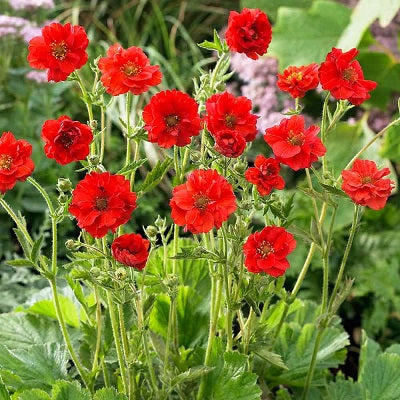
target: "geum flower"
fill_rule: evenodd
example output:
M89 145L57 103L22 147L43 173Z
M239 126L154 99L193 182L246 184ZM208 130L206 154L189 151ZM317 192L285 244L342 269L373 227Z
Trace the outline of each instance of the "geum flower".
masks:
M256 232L250 235L243 247L245 258L244 263L249 272L256 273L264 272L274 277L282 276L290 266L286 257L296 248L296 242L292 234L286 231L283 227L267 226L260 232Z
M332 48L332 51L327 55L326 59L321 65L319 69L319 78L323 89L328 90L334 98L342 100L348 99L351 104L359 105L371 97L369 92L376 88L377 83L373 81L364 79L364 75L361 66L357 60L352 60L359 52L354 48L346 52L336 48Z
M375 161L357 159L354 163L351 169L342 171L342 179L343 177L342 189L351 199L353 202L362 206L367 206L375 210L382 209L385 205L394 185L394 182L383 177L390 174L389 168L378 169Z
M158 65L152 66L148 58L141 48L133 46L124 50L120 44L114 44L107 50L107 56L100 59L98 65L102 74L101 81L109 94L115 96L129 92L133 94L138 95L148 91L150 87L160 84L162 79L162 74Z
M272 37L272 31L270 23L266 14L258 9L253 9L243 8L242 12L231 11L228 20L228 27L225 35L227 44L231 51L246 54L246 56L255 60L260 56L266 53Z
M256 125L258 116L251 113L252 107L252 101L243 96L236 97L230 93L225 92L220 94L216 94L210 97L206 102L206 112L205 121L208 130L212 136L216 136L218 132L229 130L235 131L241 135L247 143L248 142L253 141L257 133L257 129Z
M319 80L318 76L318 72L319 64L313 63L306 66L290 66L283 71L282 74L277 74L278 78L277 85L279 89L290 94L294 98L300 98L304 97L305 93L310 90L314 89L318 86Z
M261 196L265 196L271 193L273 188L279 189L283 189L285 184L284 180L279 174L280 170L280 166L278 162L273 158L267 158L262 155L258 155L255 160L254 167L250 167L245 173L245 177L247 181L255 185L256 185L258 191Z
M7 191L12 189L18 181L25 181L32 173L34 169L34 164L31 158L32 150L32 145L23 139L17 140L11 132L4 132L0 138L0 193L4 194Z
M93 139L92 131L90 127L77 121L73 121L67 116L62 116L55 120L48 120L43 124L41 136L45 143L44 150L47 157L53 159L58 163L64 165L74 161L84 160L88 155L90 151L89 145Z
M148 133L148 138L150 142L157 143L160 147L169 148L175 145L181 147L190 143L192 137L198 135L201 128L200 117L198 113L198 103L188 95L178 90L167 90L158 93L153 96L148 104L143 108L143 119L145 123L144 127Z
M86 51L89 41L83 26L75 26L68 23L64 25L54 22L42 28L42 35L32 38L29 43L28 49L29 53L27 58L32 68L48 70L48 81L64 81L71 73L85 65L88 59Z
M118 227L128 222L134 209L136 209L136 194L130 190L130 182L121 175L113 175L108 172L99 173L95 172L91 172L85 176L85 178L78 183L72 194L72 200L69 206L69 211L77 220L79 227L86 230L89 234L96 238L104 237L109 231L115 232Z
M226 179L215 170L195 170L189 175L186 183L176 186L173 190L173 195L170 204L172 211L171 215L175 224L182 226L193 234L204 233L211 231L215 226L218 230L221 226L237 208L232 186Z
M135 268L141 270L145 267L149 254L149 250L150 242L138 234L130 233L132 234L124 234L116 238L113 242L111 246L111 252L114 259L124 265Z
M244 151L246 146L246 142L242 135L236 131L228 130L222 130L224 131L219 131L214 135L215 143L215 150L226 157L231 158L236 158L240 156Z
M277 161L287 165L294 170L298 170L304 168L309 168L313 162L317 161L319 157L326 153L326 149L318 136L319 128L316 126L311 126L305 130L305 121L303 116L294 115L288 119L283 119L280 124L267 129L265 134L264 139L272 149Z

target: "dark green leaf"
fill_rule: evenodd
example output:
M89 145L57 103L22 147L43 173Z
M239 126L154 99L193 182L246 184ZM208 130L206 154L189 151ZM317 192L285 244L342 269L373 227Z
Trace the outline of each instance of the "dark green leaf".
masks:
M31 260L36 264L39 254L43 239L43 235L41 235L38 240L35 241L33 247L32 246L32 251L30 257Z
M114 388L104 388L97 391L96 392L94 396L93 400L127 400L127 397L123 394L118 393Z
M126 175L127 175L135 171L141 166L143 165L148 161L147 158L146 158L135 161L134 161L125 166L117 172L117 174Z
M143 194L157 186L164 176L168 171L173 163L173 159L168 157L162 162L158 161L156 165L151 172L148 173L146 177L139 190Z
M14 260L7 260L6 263L11 266L16 267L36 267L36 264L30 260L26 259L16 259Z
M56 382L52 389L52 400L91 400L90 392L86 389L82 389L80 385L77 381L71 382L61 380Z

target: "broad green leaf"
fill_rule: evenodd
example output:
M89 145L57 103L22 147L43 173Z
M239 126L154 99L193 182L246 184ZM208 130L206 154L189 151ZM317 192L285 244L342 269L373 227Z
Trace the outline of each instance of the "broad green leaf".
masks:
M90 392L86 389L82 389L80 385L77 381L71 382L61 380L56 382L52 389L52 400L91 400Z
M33 315L29 315L22 313L6 313L0 315L0 343L11 350L16 349L28 349L33 345L44 345L47 343L62 342L63 340L59 327L56 323L48 319Z
M256 8L260 9L266 13L270 17L275 21L279 7L304 8L308 8L312 6L313 0L241 0L241 5L243 9L244 7L251 8Z
M348 380L341 379L334 382L329 383L326 388L327 393L326 394L326 400L341 400L348 399L361 400L365 399L362 384Z
M148 191L152 189L158 185L170 168L173 163L173 159L168 157L163 161L158 161L153 170L148 173L146 177L139 190L143 194Z
M15 259L13 260L7 260L6 263L11 266L16 267L34 267L36 266L31 260L27 259Z
M365 31L375 20L379 18L381 26L386 27L394 17L400 8L400 0L382 0L376 1L364 0L360 0L354 8L351 16L350 23L343 32L339 39L336 47L340 48L346 51L354 47L357 47Z
M97 391L96 392L94 396L93 400L127 400L127 397L123 394L117 393L117 391L113 388L104 388Z
M116 173L118 174L127 175L137 170L140 166L144 165L147 161L147 158L143 159L141 159L137 161L134 161L125 166Z
M43 235L41 235L38 240L35 241L33 247L32 246L32 251L30 257L31 260L35 263L36 263L39 255L43 239Z
M342 32L349 22L351 12L349 8L335 2L323 0L316 0L313 4L310 9L292 8L282 7L278 9L278 14L277 21L273 30L273 38L268 51L270 55L276 55L280 62L280 68L283 69L290 65L304 65L313 62L321 62L325 59L326 55L337 42Z
M23 392L15 394L12 396L12 400L51 400L51 398L48 394L48 393L40 389L31 389L29 390L24 390Z
M221 373L212 389L214 400L226 400L227 394L234 395L235 400L256 400L261 399L261 390L257 384L257 375L247 371L247 357L244 355L237 352L228 352L223 355L224 363Z
M33 345L27 348L19 348L11 350L0 343L0 370L6 384L18 390L32 388L49 389L56 380L66 378L67 376L67 368L69 357L65 349L57 343L42 345ZM7 375L3 372L10 372L14 375Z
M0 399L3 400L9 400L10 398L9 392L8 391L2 379L1 374L0 375Z
M392 126L385 134L383 140L382 147L380 153L381 156L387 158L396 162L400 162L400 126Z

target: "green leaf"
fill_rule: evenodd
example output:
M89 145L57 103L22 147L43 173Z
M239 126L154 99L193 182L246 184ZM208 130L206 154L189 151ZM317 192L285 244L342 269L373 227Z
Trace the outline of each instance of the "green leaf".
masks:
M332 382L327 385L327 393L326 400L335 400L354 399L361 400L365 399L362 384L348 380L341 379L337 379L336 382Z
M251 8L256 8L260 9L265 12L268 16L275 20L277 15L278 9L281 7L304 8L309 8L312 4L314 0L241 0L241 5L243 9L244 7Z
M173 159L168 157L162 162L158 161L152 171L148 173L146 177L139 190L143 194L157 186L167 172L170 168L173 163Z
M125 166L117 172L117 174L126 175L127 175L135 171L140 167L145 164L148 160L149 159L146 158L135 161L134 161Z
M67 368L69 357L65 349L57 343L42 345L33 345L28 348L19 348L11 350L0 343L0 370L4 378L4 382L8 385L18 390L32 388L49 389L56 380L66 378L67 376ZM11 372L11 374L4 374L4 372Z
M21 393L15 394L12 396L12 400L51 400L51 397L44 391L40 389L33 389L29 390L25 390Z
M282 7L278 9L278 16L273 32L273 37L268 53L277 56L280 62L280 68L283 69L290 65L304 65L313 62L321 62L325 59L326 55L337 42L343 30L348 24L351 12L349 8L335 2L323 0L316 0L310 9L292 8Z
M339 39L336 47L346 50L358 46L365 31L375 20L379 18L381 26L386 27L397 13L400 7L400 0L382 0L378 1L360 0L354 8L351 16L350 23L343 32Z
M0 375L0 399L3 400L10 400L9 392L8 391L2 379L1 374Z
M256 351L255 350L255 354L271 364L283 369L287 370L288 368L283 361L281 356L279 354L271 352L265 349L260 349Z
M104 388L97 391L96 392L94 396L93 400L127 400L127 397L123 394L118 393L114 388Z
M387 158L396 162L400 162L400 126L392 126L384 135L382 147L380 153L381 156Z
M227 352L223 355L224 362L222 370L212 389L214 400L226 400L227 394L234 395L235 400L256 400L261 399L261 391L257 383L257 375L247 371L247 357L244 355L237 352Z
M35 241L33 247L32 246L32 251L30 257L30 258L32 261L32 262L36 263L38 258L42 243L43 239L43 235L41 235L38 240Z
M35 263L30 260L26 259L17 259L13 260L10 260L6 261L7 264L14 267L34 267L36 266Z
M192 381L197 380L207 374L211 372L213 369L212 367L198 366L198 367L191 368L188 370L174 377L171 381L171 386L173 386Z
M31 253L32 246L28 243L23 234L19 229L15 228L13 228L14 233L15 233L20 244L23 250L26 257L29 258L29 257Z
M52 400L91 400L90 392L86 389L82 389L80 385L77 381L71 382L61 380L56 382L52 389Z

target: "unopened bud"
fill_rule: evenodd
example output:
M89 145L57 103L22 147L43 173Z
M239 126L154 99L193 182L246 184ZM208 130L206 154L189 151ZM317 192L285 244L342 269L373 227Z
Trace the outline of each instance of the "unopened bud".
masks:
M226 88L226 84L223 82L217 82L216 87L215 85L215 89L219 92L221 92L225 90Z
M155 238L157 236L158 230L155 226L150 225L145 229L146 235L150 238Z
M97 155L90 155L88 158L88 160L91 166L97 166L99 164L100 160L99 156Z
M97 120L93 120L88 122L90 123L88 124L92 129L96 129L98 125Z
M69 198L68 196L64 194L60 194L58 198L58 200L59 204L63 204L67 203L67 202Z
M72 189L72 185L70 180L67 178L59 178L58 181L57 186L57 190L61 192L67 192L71 190Z
M166 220L162 218L158 215L158 216L155 222L155 226L160 229L164 227L165 225Z
M81 247L79 242L77 242L71 239L68 239L65 243L65 245L67 249L72 251L77 250Z
M101 272L100 268L96 267L92 267L90 270L90 274L94 277L96 278L100 276L101 274Z
M115 272L115 277L119 280L124 280L126 277L127 273L125 268L118 268Z
M233 167L236 172L242 175L247 168L247 163L246 163L239 161L235 163Z

